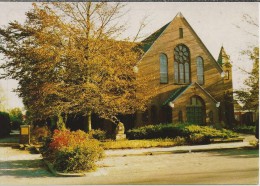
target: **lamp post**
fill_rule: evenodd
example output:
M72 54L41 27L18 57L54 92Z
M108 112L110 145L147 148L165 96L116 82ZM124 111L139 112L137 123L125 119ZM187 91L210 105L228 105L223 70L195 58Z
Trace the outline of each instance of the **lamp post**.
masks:
M134 66L133 69L134 73L138 73L139 70L137 66Z

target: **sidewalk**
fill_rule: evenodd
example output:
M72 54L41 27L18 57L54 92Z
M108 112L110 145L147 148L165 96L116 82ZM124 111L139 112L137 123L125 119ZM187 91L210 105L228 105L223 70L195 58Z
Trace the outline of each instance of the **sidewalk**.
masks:
M204 145L184 146L167 147L157 148L153 148L133 149L129 149L109 150L105 150L105 152L106 156L110 157L117 156L128 156L149 155L163 154L178 153L183 153L198 152L218 150L228 149L249 148L254 146L250 145L250 141L254 141L257 140L254 135L244 134L239 134L239 138L240 137L244 138L243 142L238 142L218 143Z
M215 150L231 149L244 148L252 147L252 145L248 144L250 143L246 141L244 142L227 143L211 144L206 145L186 146L167 147L163 148L154 148L138 149L110 150L106 150L105 152L106 156L122 156L141 155L153 155L160 154L179 153L198 152L208 151Z

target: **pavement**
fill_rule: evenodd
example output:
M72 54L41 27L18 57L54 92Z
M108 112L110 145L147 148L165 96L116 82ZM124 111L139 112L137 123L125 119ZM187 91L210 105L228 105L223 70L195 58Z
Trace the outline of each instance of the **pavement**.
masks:
M224 171L228 171L232 173L231 180L224 183L256 183L258 172L258 150L248 151L247 148L251 148L250 141L256 140L253 135L244 135L244 142L220 143L214 144L190 146L181 146L162 148L128 149L122 150L105 150L106 158L98 163L100 168L95 172L86 173L82 178L81 175L64 175L54 174L50 172L46 165L42 160L41 154L33 154L26 150L20 150L18 145L12 146L19 139L16 134L14 136L0 140L0 185L13 184L17 185L30 183L37 184L97 184L113 184L140 183L144 184L153 183L166 183L164 184L174 183L222 183L221 180L227 180L225 174L221 175L216 175ZM217 179L213 182L212 179L200 182L200 179L195 182L190 178L191 182L187 182L188 177L180 177L186 175L189 177L194 174L194 178L198 179L198 174L205 178L205 170L215 170L214 174ZM236 181L237 176L240 177L246 173L247 172L245 180ZM197 167L196 170L190 169L192 163ZM239 168L241 170L238 175L233 175ZM177 172L170 167L180 167ZM154 177L159 180L152 180L151 174L155 174ZM243 167L235 167L242 162ZM129 174L135 174L135 177L128 177ZM70 176L70 178L58 177L55 176ZM229 164L231 156L233 164ZM5 146L9 141L11 146ZM117 177L122 177L121 182ZM205 158L209 159L205 164ZM198 169L198 162L201 169ZM160 178L157 174L162 174ZM180 175L174 177L171 175ZM208 177L212 178L213 174ZM161 169L159 173L157 169ZM184 172L180 174L180 170ZM203 157L203 162L200 161ZM243 166L248 164L248 167ZM146 176L148 178L143 180Z
M122 156L141 155L152 155L159 154L178 153L185 153L198 152L209 151L218 150L229 149L248 148L253 147L250 143L250 142L245 141L243 142L226 143L214 144L203 145L189 146L178 146L174 147L154 148L139 149L111 150L105 150L106 156Z

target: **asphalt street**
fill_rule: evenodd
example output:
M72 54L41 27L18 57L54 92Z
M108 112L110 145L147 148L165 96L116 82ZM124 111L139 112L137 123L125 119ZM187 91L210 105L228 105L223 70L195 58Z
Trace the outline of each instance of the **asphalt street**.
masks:
M23 151L18 149L14 149L10 147L0 147L0 184L3 185L55 185L71 185L108 184L259 184L259 151L250 149L242 149L222 150L206 152L198 152L171 154L136 156L108 157L98 163L101 167L95 172L87 173L85 177L55 177L48 171L41 159L40 154L31 154L27 151Z

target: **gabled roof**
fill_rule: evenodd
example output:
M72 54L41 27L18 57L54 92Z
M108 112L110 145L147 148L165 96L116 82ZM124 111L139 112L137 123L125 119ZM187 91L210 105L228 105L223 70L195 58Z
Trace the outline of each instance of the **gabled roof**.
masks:
M170 96L163 104L163 106L170 104L168 103L172 101L173 101L187 89L191 84L187 86L183 86L177 89L173 90L173 91Z
M200 87L198 88L203 92L212 100L216 103L218 102L213 98L209 92L208 92L196 82L193 82L195 83L191 83L190 85L180 87L180 88L173 90L173 91L169 97L163 104L163 106L165 106L169 104L171 102L177 99L187 90L193 85L198 86L196 87Z
M150 48L153 44L159 37L164 31L173 21L174 19L179 18L183 20L189 28L194 34L201 43L202 45L205 49L214 62L217 68L220 73L224 71L223 70L222 68L212 55L196 33L185 18L181 13L182 12L179 12L172 21L168 23L159 29L148 37L142 41L140 46L143 51L144 51L144 55Z
M145 52L147 52L154 42L162 33L170 23L170 22L168 23L159 29L148 37L142 41L141 40L142 45L141 43L141 49Z

